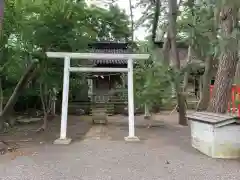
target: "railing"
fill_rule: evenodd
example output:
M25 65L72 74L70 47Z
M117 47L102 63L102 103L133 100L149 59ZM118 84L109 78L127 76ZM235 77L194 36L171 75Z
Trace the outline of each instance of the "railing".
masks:
M228 112L234 114L238 113L237 114L240 118L240 86L233 85L231 91L231 97L228 103ZM210 97L212 97L213 85L211 85L210 88Z
M110 95L93 95L92 97L92 101L96 103L105 103L109 101L110 97Z
M110 101L114 102L116 101L116 103L120 101L127 101L127 90L125 89L122 89L118 90L114 90L107 92L109 93L103 94L105 93L101 94L102 93L98 94L99 93L95 94L92 94L91 97L92 102L99 103L105 103ZM116 92L117 93L118 98L116 99Z

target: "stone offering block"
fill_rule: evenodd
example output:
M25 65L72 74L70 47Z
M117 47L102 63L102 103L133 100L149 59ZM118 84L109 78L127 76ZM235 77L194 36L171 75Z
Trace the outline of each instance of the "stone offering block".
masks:
M187 117L190 122L191 130L191 136L192 146L201 152L213 158L225 158L232 159L240 157L240 127L239 120L235 117L228 115L220 114L205 112L197 112L192 114L188 114Z

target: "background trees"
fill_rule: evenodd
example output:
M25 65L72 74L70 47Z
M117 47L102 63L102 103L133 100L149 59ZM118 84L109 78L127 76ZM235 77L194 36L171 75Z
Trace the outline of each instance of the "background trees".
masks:
M43 110L45 115L45 120L51 104L51 102L62 87L62 72L58 70L63 67L63 62L59 61L48 61L45 55L45 51L82 51L87 48L88 43L92 41L121 41L130 39L130 33L128 16L116 6L113 5L106 9L95 6L89 6L83 1L69 1L47 0L40 1L34 0L30 3L28 1L12 0L6 0L5 3L3 26L1 40L1 50L0 87L1 92L3 98L1 103L4 107L1 116L1 122L7 121L11 111L13 108L19 95L21 95L20 107L29 102L31 98L41 96ZM73 79L77 80L71 88L79 89L86 84L84 76L80 75L76 75ZM43 127L46 128L46 120ZM78 64L80 62L73 62ZM22 77L23 81L20 80Z
M7 121L9 115L15 104L29 102L34 97L41 97L40 101L46 116L50 111L52 102L61 90L62 74L60 70L64 63L60 61L48 61L44 53L48 51L85 51L89 42L94 41L127 41L132 40L132 30L144 25L148 29L146 42L137 42L139 46L139 51L151 53L151 57L147 62L138 64L138 68L135 72L135 84L136 96L139 107L147 103L150 109L155 104L160 104L171 99L170 90L174 83L177 96L177 104L183 107L185 97L187 93L186 89L191 72L204 67L204 73L202 77L200 98L198 110L206 110L209 104L209 88L211 77L215 75L213 64L218 64L217 76L212 100L208 110L215 112L225 112L232 82L234 75L238 58L239 24L239 4L237 0L229 2L204 0L200 1L188 0L177 1L168 0L160 1L132 0L131 4L136 6L130 8L142 7L144 12L137 22L130 22L131 18L112 1L106 1L106 6L101 8L93 5L89 6L85 1L33 0L30 2L21 0L6 0L4 6L4 16L1 27L0 52L0 98L1 122ZM72 75L71 91L86 91L86 79L84 75ZM179 42L184 43L189 50L185 66L178 57L179 52L177 47ZM186 124L184 109L180 109L179 123ZM155 43L163 41L163 47L159 48ZM79 65L78 60L74 64ZM43 129L47 126L45 122Z
M238 43L239 39L239 1L233 1L229 2L223 1L210 1L206 0L202 1L186 0L180 1L178 11L172 13L172 10L176 8L176 2L171 0L167 1L161 1L161 5L157 4L158 1L145 1L143 0L138 3L145 8L144 14L139 20L138 24L144 23L148 25L149 29L153 29L152 34L156 34L155 41L159 41L159 36L164 44L162 49L163 53L162 56L157 56L159 61L163 61L172 63L179 67L178 56L178 49L176 53L175 41L180 42L184 42L189 48L188 56L186 57L187 65L185 68L181 68L176 72L176 67L173 75L173 82L177 80L180 84L180 87L175 87L178 95L181 92L185 92L189 80L188 71L194 71L198 69L204 68L204 73L201 77L200 90L200 100L197 109L206 111L207 107L209 111L216 112L225 113L227 109L227 105L230 97L230 93L236 68L236 64L239 57L238 53L239 49ZM211 79L215 76L216 72L215 84L213 93L213 97L210 104L209 103L210 98L209 87ZM170 50L174 52L173 58L168 59ZM182 124L184 118L180 112L179 121ZM156 11L159 15L158 19L154 18L154 13L156 16ZM174 16L175 16L177 24L174 24ZM179 101L178 100L178 105L183 106ZM184 79L181 74L186 74ZM159 53L159 49L153 53ZM198 60L197 64L192 60ZM177 32L175 37L175 26ZM158 87L157 89L164 88L166 87ZM174 8L171 6L174 2ZM185 93L181 95L186 95Z

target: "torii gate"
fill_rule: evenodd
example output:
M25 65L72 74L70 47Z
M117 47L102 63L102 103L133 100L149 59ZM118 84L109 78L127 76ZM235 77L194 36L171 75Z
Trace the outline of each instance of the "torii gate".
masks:
M69 144L71 141L71 139L67 137L67 126L68 106L69 84L69 80L70 72L128 72L128 116L129 132L128 136L124 138L127 141L139 141L139 137L135 136L134 115L134 102L133 79L133 60L145 60L149 58L149 54L126 54L92 53L79 53L57 52L46 52L47 57L52 58L64 58L64 69L63 84L62 101L61 124L60 134L60 138L54 141L54 144ZM70 62L71 59L105 59L128 60L127 68L110 68L90 67L71 67Z

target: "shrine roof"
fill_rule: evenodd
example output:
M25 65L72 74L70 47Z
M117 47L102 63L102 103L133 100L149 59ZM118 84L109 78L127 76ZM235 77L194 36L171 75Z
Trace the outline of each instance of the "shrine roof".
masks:
M130 54L133 52L131 48L131 43L127 43L111 42L95 42L97 43L93 43L89 44L89 52L94 53L101 53L118 54ZM95 65L105 65L103 64L110 65L125 65L127 64L127 60L123 60L109 59L108 60L104 59L95 59L93 60L89 60Z

